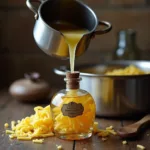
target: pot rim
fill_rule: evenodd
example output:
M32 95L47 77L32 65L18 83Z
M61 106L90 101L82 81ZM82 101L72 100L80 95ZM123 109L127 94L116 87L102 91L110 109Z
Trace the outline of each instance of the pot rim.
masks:
M98 64L94 63L96 64L87 64L77 65L76 67L77 69L81 69L80 75L82 76L91 77L101 77L105 78L118 79L122 79L135 78L133 79L142 78L149 78L150 76L150 74L136 75L108 75L100 74L88 73L82 72L82 69L87 67L106 66L110 66L112 65L123 66L125 67L131 65L131 64L137 66L137 67L144 65L149 65L149 70L150 68L150 61L126 61L122 60L124 61L111 61L105 62ZM59 75L65 75L66 71L69 71L67 66L62 66L58 69L54 68L54 72Z
M78 0L74 1L88 9L93 15L95 17L96 23L93 29L87 33L83 34L86 35L91 34L95 31L98 26L99 22L97 16L93 10L86 4ZM39 7L38 9L38 13L40 18L47 27L52 30L62 35L64 35L62 33L48 25L44 20L41 14L41 10L43 6L44 7L45 4L46 6L46 2L47 3L51 0L47 0L43 2L42 2Z

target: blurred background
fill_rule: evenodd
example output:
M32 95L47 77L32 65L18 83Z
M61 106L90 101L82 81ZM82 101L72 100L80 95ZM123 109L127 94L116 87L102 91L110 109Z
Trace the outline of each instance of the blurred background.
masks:
M47 55L40 50L35 43L32 34L35 21L33 13L26 7L25 0L1 0L0 3L0 65L1 69L0 78L0 84L1 88L5 87L9 85L15 80L23 77L25 72L29 72L36 71L40 73L44 79L48 81L51 86L58 86L61 84L65 84L62 80L62 78L58 76L53 73L53 69L62 65L68 65L70 60L65 60L65 61L54 58ZM140 50L141 59L146 60L150 60L150 0L84 0L84 2L90 6L95 12L100 20L105 20L112 23L113 27L112 31L104 35L96 36L94 40L92 40L89 49L80 57L76 59L76 64L87 63L99 63L103 61L108 61L112 59L112 54L117 45L117 33L119 30L131 28L136 30L137 36L136 43Z

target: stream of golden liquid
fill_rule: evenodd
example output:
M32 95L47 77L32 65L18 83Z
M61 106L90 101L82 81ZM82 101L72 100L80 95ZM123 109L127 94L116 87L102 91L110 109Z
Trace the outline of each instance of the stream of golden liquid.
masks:
M83 36L85 34L89 31L85 29L84 29L69 23L63 22L58 22L60 23L55 23L51 24L51 26L61 32L64 36L65 40L68 45L69 49L70 61L70 68L71 72L74 72L75 60L76 49L78 44Z
M67 43L69 47L70 61L70 68L71 72L74 72L75 60L75 54L77 46L77 45L83 36L87 31L88 30L69 30L67 31L62 31L62 33L64 36Z

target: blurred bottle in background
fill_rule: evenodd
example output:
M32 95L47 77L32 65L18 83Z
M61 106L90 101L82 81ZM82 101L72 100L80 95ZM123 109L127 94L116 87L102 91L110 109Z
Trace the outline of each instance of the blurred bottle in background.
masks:
M122 30L118 32L118 39L117 48L114 50L112 58L114 59L112 60L139 60L140 58L140 51L136 44L136 31L132 29L128 29L126 30Z

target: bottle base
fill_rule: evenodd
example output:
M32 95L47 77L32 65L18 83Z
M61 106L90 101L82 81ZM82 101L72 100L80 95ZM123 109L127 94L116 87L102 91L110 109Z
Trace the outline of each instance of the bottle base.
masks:
M81 140L89 138L92 136L92 132L88 133L84 133L76 134L63 134L55 133L56 137L57 137L61 139L68 140Z

